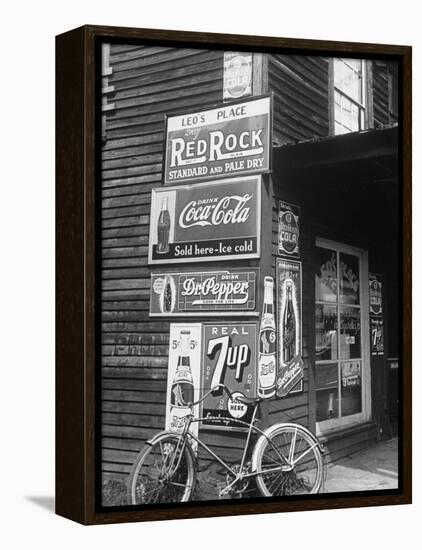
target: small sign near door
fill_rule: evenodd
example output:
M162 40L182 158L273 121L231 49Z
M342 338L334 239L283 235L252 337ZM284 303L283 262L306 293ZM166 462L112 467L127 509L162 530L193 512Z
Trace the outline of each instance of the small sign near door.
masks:
M304 374L302 356L302 293L301 262L279 258L277 262L277 297L278 319L278 370L276 382L276 392L278 397L284 397L290 393L303 391L303 378Z
M294 258L299 258L299 232L300 210L298 206L280 200L279 203L278 228L278 253L281 255L285 255Z
M223 101L238 99L241 97L250 96L252 93L252 68L253 64L251 52L224 52L224 80Z

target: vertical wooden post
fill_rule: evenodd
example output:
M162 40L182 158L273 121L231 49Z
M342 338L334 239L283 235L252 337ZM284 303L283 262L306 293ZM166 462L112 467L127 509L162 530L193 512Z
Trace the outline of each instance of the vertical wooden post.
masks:
M365 115L366 129L374 129L374 110L373 99L374 95L373 78L373 64L372 60L366 60L366 84L365 88L366 100L366 106Z
M334 103L334 62L333 58L329 58L328 63L328 114L329 132L329 136L334 136L335 132L335 126Z
M261 255L259 263L260 271L260 277L258 297L259 297L259 309L262 315L263 300L264 298L264 277L267 275L273 275L272 270L272 220L273 192L271 176L262 175L261 200L261 228L260 243ZM268 92L268 55L261 53L253 53L252 86L252 92L254 96L262 95ZM263 427L268 426L268 401L264 401L261 405L261 416Z
M252 94L255 96L264 94L268 92L268 54L258 53L253 53L252 86Z

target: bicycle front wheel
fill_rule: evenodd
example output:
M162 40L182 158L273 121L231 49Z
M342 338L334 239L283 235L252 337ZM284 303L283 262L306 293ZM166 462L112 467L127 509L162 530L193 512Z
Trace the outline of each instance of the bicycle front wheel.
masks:
M185 502L189 500L193 492L195 477L195 460L191 446L185 439L184 443L180 437L165 433L156 438L151 444L146 444L143 450L139 455L132 468L128 483L128 499L130 504L145 504L169 502Z
M292 495L317 493L321 486L323 474L323 465L322 456L317 442L311 433L303 427L295 424L282 424L273 428L258 440L254 455L254 465L258 473L257 478L257 484L259 489L264 496Z

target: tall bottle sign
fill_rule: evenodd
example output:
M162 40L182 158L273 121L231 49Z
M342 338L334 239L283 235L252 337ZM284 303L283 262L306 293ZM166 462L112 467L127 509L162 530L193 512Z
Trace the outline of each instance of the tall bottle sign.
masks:
M258 395L262 398L269 398L275 395L276 373L276 330L274 314L274 282L272 277L265 277L264 282L264 303L260 326L259 337L258 372Z
M169 239L171 222L170 213L168 207L168 196L164 196L161 202L161 208L157 224L157 253L162 254L167 254L169 251Z
M199 398L200 378L201 344L201 326L198 322L191 324L170 324L169 353L166 410L166 422L165 429L181 433L185 424L185 417L190 411L188 404L194 402ZM195 417L199 417L199 405L193 407L193 413ZM197 435L198 423L193 423L190 430Z
M297 331L296 327L297 319L293 302L293 281L286 281L286 287L285 292L286 296L282 322L283 324L283 345L282 349L283 359L283 363L287 365L298 353L297 346Z
M301 263L293 260L277 258L277 277L278 335L279 348L278 357L278 370L276 378L276 395L283 398L291 392L303 391L303 380L304 372L301 345L302 340L301 317L302 292L301 281Z
M194 391L193 380L190 362L189 344L191 335L190 330L181 330L181 339L179 355L175 375L173 381L171 392L171 402L172 408L179 407L185 410L189 411L188 404L193 402L194 398Z

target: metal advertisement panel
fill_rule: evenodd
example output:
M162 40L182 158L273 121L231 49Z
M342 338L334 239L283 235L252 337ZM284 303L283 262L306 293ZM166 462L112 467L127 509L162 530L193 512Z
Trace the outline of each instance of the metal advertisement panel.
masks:
M256 298L259 269L230 269L228 270L191 272L151 273L150 310L150 316L201 316L242 315L246 313L257 316L256 307Z
M224 76L223 101L235 100L252 94L252 74L253 60L251 52L224 52Z
M369 273L369 299L370 321L371 353L372 356L380 356L384 355L384 328L383 317L382 294L382 276L374 273Z
M262 96L236 103L223 104L216 108L201 110L192 113L167 116L166 122L166 132L164 174L164 185L204 180L217 179L229 176L240 176L266 173L270 171L271 147L272 149L271 126L272 96Z
M278 258L276 266L277 286L278 321L278 370L276 382L276 395L283 398L290 393L303 391L303 380L304 373L302 355L302 289L301 262Z
M160 187L152 190L149 244L149 264L189 263L207 260L212 261L227 259L243 259L260 257L261 180L260 176L230 179L213 182L173 187Z
M383 315L382 300L382 278L380 274L369 273L369 295L370 315Z
M278 253L281 255L285 255L294 258L299 258L300 254L299 244L300 226L300 209L298 206L279 200L278 231Z
M202 384L204 394L219 383L227 385L234 397L241 395L252 398L257 397L257 351L256 347L257 335L257 323L207 323L203 325ZM222 391L218 391L206 398L203 404L203 426L212 429L228 429L239 430L239 426L232 419L239 419L246 422L250 420L253 410L253 406L247 406L235 400L230 400L227 394Z
M384 328L383 321L382 317L377 317L371 316L370 319L371 345L371 356L379 356L384 355Z
M189 410L184 404L198 400L200 396L201 366L201 323L191 323L189 324L170 324L170 331L167 387L165 429L180 433L183 429L184 419ZM191 430L197 437L199 423L195 422L191 426ZM194 408L194 417L200 417L200 408L198 404Z

